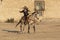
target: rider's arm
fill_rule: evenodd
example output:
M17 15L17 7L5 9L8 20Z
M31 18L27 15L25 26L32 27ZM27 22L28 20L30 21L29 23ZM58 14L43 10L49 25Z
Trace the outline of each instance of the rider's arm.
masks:
M24 10L18 12L20 12L20 13L24 12Z

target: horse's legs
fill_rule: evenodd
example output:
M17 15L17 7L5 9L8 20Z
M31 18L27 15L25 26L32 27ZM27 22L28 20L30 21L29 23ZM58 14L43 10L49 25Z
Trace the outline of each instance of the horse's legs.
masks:
M28 33L30 33L30 26L28 22Z
M23 31L25 30L25 26L24 24Z
M35 33L35 19L34 22L33 27Z
M35 23L31 23L32 26L33 24L33 29L35 33Z
M20 30L22 33L22 22L20 26Z
M35 33L35 24L33 27Z

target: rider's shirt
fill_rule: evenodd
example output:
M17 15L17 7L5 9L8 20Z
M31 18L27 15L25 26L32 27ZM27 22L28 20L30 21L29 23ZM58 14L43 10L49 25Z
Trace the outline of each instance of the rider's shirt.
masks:
M24 16L28 16L28 10L25 9L20 12L23 12Z

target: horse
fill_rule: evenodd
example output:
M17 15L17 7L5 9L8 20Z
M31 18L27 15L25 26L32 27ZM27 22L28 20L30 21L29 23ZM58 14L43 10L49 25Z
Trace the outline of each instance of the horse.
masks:
M20 29L22 32L22 27L23 23L24 25L28 25L28 33L30 33L30 25L33 25L34 33L35 31L35 24L37 20L34 19L40 19L38 18L37 17L37 13L35 12L31 13L33 14L28 15L27 19L24 24L24 16L20 19L16 26L17 27L20 23ZM23 30L24 32L24 27Z

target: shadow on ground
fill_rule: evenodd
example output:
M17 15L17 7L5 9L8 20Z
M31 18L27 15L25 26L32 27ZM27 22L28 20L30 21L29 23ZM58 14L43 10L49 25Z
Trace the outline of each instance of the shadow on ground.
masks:
M20 31L13 30L3 29L2 31L14 33L20 33Z

